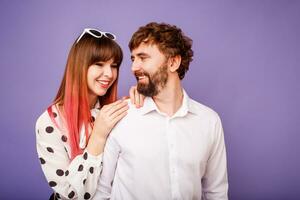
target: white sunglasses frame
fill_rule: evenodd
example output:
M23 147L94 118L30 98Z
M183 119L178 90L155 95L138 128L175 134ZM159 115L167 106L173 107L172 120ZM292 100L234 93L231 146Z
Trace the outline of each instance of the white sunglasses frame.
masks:
M77 44L84 35L85 34L87 33L93 36L93 37L100 38L103 36L104 36L110 39L115 40L116 40L116 36L112 33L108 32L104 32L97 29L91 28L85 28L81 35L79 37L76 41ZM100 36L96 35L90 31L93 30L99 32L101 35ZM115 38L111 38L106 35L107 34L109 34L113 36Z

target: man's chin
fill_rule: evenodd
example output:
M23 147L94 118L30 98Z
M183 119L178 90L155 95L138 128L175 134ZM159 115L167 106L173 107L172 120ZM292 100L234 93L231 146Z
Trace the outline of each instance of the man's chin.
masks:
M143 83L139 81L137 83L137 88L147 88L147 84Z
M144 84L142 84L138 83L137 86L137 91L141 94L145 96L150 97L149 95L149 91L146 85Z
M137 87L137 91L141 94L147 97L152 97L156 95L157 93L156 89L153 87L149 87L149 85L142 84L138 84Z

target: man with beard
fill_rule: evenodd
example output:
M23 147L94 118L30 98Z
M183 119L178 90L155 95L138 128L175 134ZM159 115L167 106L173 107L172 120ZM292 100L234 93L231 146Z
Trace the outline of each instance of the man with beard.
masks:
M180 28L167 24L150 23L145 26L141 27L133 35L129 45L132 55L132 70L137 79L137 91L146 96L144 100L144 106L138 109L131 105L127 115L117 125L112 131L106 143L103 159L103 170L99 180L96 194L94 199L123 199L127 200L136 199L150 200L185 199L228 199L227 194L228 187L225 144L221 122L218 114L209 108L191 99L181 85L181 81L188 70L193 54L192 47L192 40L183 34Z

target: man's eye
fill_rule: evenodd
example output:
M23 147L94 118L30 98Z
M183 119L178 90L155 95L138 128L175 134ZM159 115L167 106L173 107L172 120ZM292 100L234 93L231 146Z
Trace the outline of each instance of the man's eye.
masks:
M113 68L117 68L119 66L116 64L112 64L111 67Z

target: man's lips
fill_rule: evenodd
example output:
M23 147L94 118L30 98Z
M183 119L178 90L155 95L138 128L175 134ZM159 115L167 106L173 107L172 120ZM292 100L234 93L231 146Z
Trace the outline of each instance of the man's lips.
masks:
M147 76L137 76L137 79L140 80L145 78Z
M134 74L137 80L137 81L142 80L146 78L146 74L141 72L137 72Z

